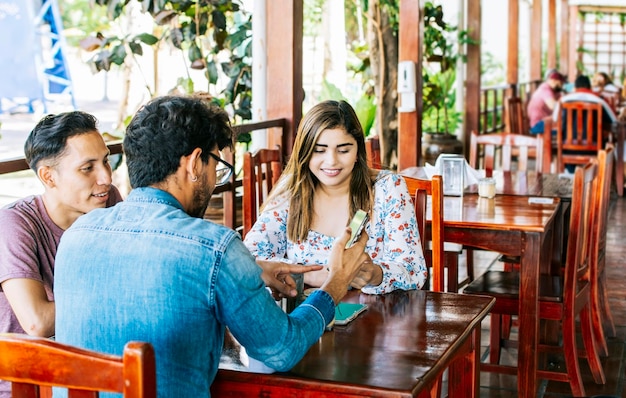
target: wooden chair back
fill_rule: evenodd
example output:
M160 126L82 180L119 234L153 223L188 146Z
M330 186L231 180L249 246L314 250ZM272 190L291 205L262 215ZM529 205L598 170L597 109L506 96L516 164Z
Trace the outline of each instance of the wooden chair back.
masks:
M595 334L598 338L603 355L608 355L608 347L605 333L608 329L608 334L614 337L616 333L615 326L609 304L605 267L606 259L606 242L608 219L608 214L610 203L612 174L615 152L613 147L609 146L606 151L601 149L598 153L598 175L595 190L596 200L591 248L590 258L593 263L591 269L591 279L592 283L591 290L592 312L593 326Z
M154 350L149 343L139 342L130 342L126 344L122 357L94 352L62 344L49 339L17 334L0 334L0 379L12 382L12 398L38 398L51 393L50 387L67 387L69 398L98 398L98 392L122 393L125 398L156 398L156 375Z
M367 157L368 167L375 169L382 169L382 167L380 141L378 136L371 136L366 138L365 143Z
M602 113L602 105L599 103L594 103L578 101L560 103L561 110L556 123L557 135L556 139L557 143L557 172L564 172L566 164L583 165L591 161L597 157L597 151L601 150L603 146Z
M486 134L478 134L472 130L470 141L470 153L469 164L474 168L485 168L487 177L491 176L494 169L499 169L505 171L511 171L515 152L516 155L517 171L524 171L528 169L529 152L534 148L535 156L535 170L541 172L543 168L542 166L543 156L543 137L505 132ZM500 161L498 165L496 163L496 149L500 149ZM482 152L482 162L479 161L479 156Z
M430 236L432 255L432 269L433 274L431 290L441 292L445 291L444 286L444 270L445 266L444 257L443 220L443 184L441 175L434 175L431 180L423 180L404 176L409 193L414 196L414 200L415 210L420 238L422 246L422 250L425 254L429 248L427 244L428 241L426 233L427 213L427 197L431 195L431 236Z
M261 149L253 153L248 152L244 153L243 162L243 202L242 206L243 212L243 225L242 238L251 229L257 219L259 210L274 185L278 181L283 169L283 159L281 149Z
M508 97L505 102L507 118L507 128L510 133L519 134L529 135L530 128L528 119L525 110L525 105L520 97Z

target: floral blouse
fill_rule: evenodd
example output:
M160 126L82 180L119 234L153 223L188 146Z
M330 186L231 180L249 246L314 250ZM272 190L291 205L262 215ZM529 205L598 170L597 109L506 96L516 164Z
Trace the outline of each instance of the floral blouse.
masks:
M373 262L383 268L383 280L379 286L363 286L362 292L370 294L383 294L398 289L406 290L421 288L424 284L428 274L421 246L414 207L405 182L401 176L387 171L381 171L374 185L374 204L370 219L365 228L369 238L365 248ZM268 203L265 210L258 218L251 230L247 233L244 242L247 247L256 258L264 260L275 259L287 259L291 262L306 265L326 265L328 261L335 237L325 235L311 230L304 241L292 242L287 239L287 222L289 207L288 197L277 198L274 203Z

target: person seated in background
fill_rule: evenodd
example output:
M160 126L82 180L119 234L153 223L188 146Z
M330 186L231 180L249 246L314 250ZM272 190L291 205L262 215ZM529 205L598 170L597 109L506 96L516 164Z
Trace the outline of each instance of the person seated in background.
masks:
M312 294L290 314L283 312L266 288L261 270L235 230L202 219L215 186L229 182L233 167L220 158L220 150L233 145L233 133L227 112L198 98L166 96L154 99L137 112L128 126L123 143L132 189L126 200L112 208L93 211L77 220L64 234L57 253L55 274L56 320L56 340L63 343L121 356L125 343L132 340L150 342L155 349L158 397L200 397L210 395L210 386L217 372L227 327L249 356L278 371L285 371L294 366L319 339L335 315L335 306L343 297L365 258L366 233L349 249L344 248L350 236L350 228L343 228L337 239L332 241L328 275L320 289ZM294 296L295 283L289 274L304 268L282 264L274 276Z
M360 272L350 285L368 294L382 294L398 289L415 289L423 287L428 274L420 243L414 208L404 179L395 173L370 169L367 165L364 132L353 109L346 101L325 101L314 106L303 118L298 129L292 154L284 172L265 202L261 213L252 228L246 235L244 243L258 261L284 259L294 264L309 265L327 264L333 242L341 233L358 209L366 211L371 216L365 228L369 236L366 248L367 260L362 264ZM304 283L313 287L321 286L329 271L325 269L305 274Z
M580 75L575 79L574 86L575 88L573 93L569 93L565 95L560 99L555 108L553 114L553 121L557 123L559 114L561 110L560 104L568 102L579 101L593 103L600 103L602 106L602 122L603 130L610 131L611 125L615 122L617 122L617 118L613 110L605 100L591 89L591 81L586 75ZM563 126L562 130L565 131L565 126L566 120L563 118Z
M607 73L603 72L596 72L591 80L591 84L594 92L600 93L602 92L615 93L619 93L622 89L613 83L611 78L609 77Z
M544 118L552 115L555 105L560 98L566 78L557 71L552 71L549 75L546 81L541 84L534 92L531 97L528 104L527 113L529 119L529 123L531 127L530 132L534 134L539 134L544 132Z
M112 172L109 163L109 150L97 128L97 118L83 112L75 111L46 116L40 120L28 136L24 146L25 159L45 188L43 194L24 198L6 206L0 210L0 333L24 333L36 336L47 337L55 335L55 306L53 288L55 257L61 236L80 216L95 209L111 206L122 200L118 191L111 183ZM8 382L0 381L0 397L10 397L10 386Z

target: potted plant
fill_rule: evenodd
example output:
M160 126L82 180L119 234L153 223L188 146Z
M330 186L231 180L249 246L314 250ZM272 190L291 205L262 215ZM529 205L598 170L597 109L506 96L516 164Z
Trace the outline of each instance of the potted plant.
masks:
M422 129L424 133L422 146L424 162L433 164L441 153L462 153L464 144L454 135L461 121L461 113L455 108L456 96L455 84L456 78L455 69L459 58L464 59L460 52L460 46L469 42L467 31L460 31L457 26L451 25L444 21L443 9L441 5L436 5L428 0L425 4L424 21L424 61L422 70L423 86L423 102Z

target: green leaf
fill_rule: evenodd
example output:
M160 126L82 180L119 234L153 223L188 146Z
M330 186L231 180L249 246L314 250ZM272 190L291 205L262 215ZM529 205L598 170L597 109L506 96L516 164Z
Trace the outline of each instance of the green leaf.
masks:
M129 44L129 48L130 48L132 53L138 55L143 55L143 50L140 44L135 42L130 42Z
M218 79L218 70L216 64L213 60L212 60L207 63L206 74L210 84L216 84Z
M117 65L121 65L124 63L127 53L124 45L121 44L114 47L111 53L110 59L111 63L113 63Z
M226 17L223 12L222 12L218 10L215 10L211 13L213 25L217 28L221 30L225 30L227 26L226 25Z
M136 36L135 35L135 39L140 41L148 45L153 45L157 43L159 39L155 36L151 34L145 33L143 33Z

